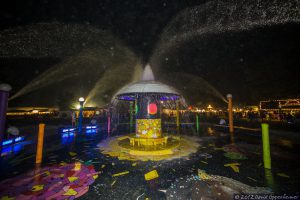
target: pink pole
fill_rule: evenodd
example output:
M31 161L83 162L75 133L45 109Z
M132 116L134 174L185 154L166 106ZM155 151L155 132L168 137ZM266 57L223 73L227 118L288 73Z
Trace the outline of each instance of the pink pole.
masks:
M110 127L111 119L109 113L108 115L108 124L107 128L108 136L110 136Z
M7 84L0 84L0 155L1 157L2 147L2 142L4 137L5 131L6 114L7 110L8 103L9 91L11 90L11 86Z

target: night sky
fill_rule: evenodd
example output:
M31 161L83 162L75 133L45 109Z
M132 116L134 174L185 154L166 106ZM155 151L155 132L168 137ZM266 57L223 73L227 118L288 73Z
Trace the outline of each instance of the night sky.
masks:
M109 30L124 41L135 50L136 54L144 57L148 57L158 39L160 34L169 21L181 10L203 3L205 1L153 1L149 0L137 1L97 0L90 0L86 1L74 0L65 1L57 0L51 0L36 1L32 0L24 1L7 1L7 6L1 8L1 25L2 29L19 25L23 25L41 22L51 22L56 21L68 23L87 23L99 28Z
M241 105L258 104L259 100L274 98L288 98L300 97L299 72L300 38L299 23L288 22L282 24L257 27L248 30L230 31L223 33L213 33L198 37L190 38L174 48L169 49L161 55L152 63L156 77L161 81L168 83L182 91L188 101L192 104L204 105L208 103L214 103L222 105L221 101L214 96L201 90L197 76L209 83L224 96L228 93L232 93L236 102ZM85 1L77 0L61 1L63 0L21 1L15 1L4 2L0 10L0 18L1 34L8 29L14 30L18 27L34 26L39 23L81 24L103 30L108 31L134 52L142 63L151 62L151 58L160 41L160 37L169 23L179 14L188 9L203 5L206 1L152 1L148 0L138 1L116 1L108 0L104 1L94 0ZM0 55L0 82L7 82L13 86L12 95L33 79L52 66L61 62L67 57L72 56L72 52L68 55L59 56L55 55L34 57L30 56ZM22 97L12 102L13 105L23 105ZM31 99L30 93L23 98ZM38 95L33 93L32 98ZM296 16L299 22L300 16ZM115 91L110 91L110 95Z

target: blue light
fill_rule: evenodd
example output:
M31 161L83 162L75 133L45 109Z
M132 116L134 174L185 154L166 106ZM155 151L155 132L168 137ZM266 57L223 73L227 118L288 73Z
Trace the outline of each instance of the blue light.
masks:
M30 144L34 143L33 142L28 140L20 143L17 143L10 145L3 146L2 153L1 151L1 156L5 156L10 154L14 154L19 152L24 149L24 146Z
M71 143L74 139L74 137L75 133L73 132L65 132L67 133L63 133L62 136L62 144L67 144Z
M4 156L12 153L16 153L22 150L24 146L23 144L14 144L16 145L5 146L2 150L1 155Z
M86 129L97 129L97 126L95 125L93 126L86 126Z
M66 132L62 134L62 138L74 137L72 136L74 136L74 132Z
M123 95L118 97L120 101L121 100L124 100L131 101L135 100L135 96L133 95Z
M10 140L6 140L2 142L3 147L4 146L10 144L11 144L13 143L13 139L8 139Z
M64 137L66 138L62 138L62 144L68 144L72 143L72 142L74 139L74 137Z
M22 150L24 146L23 144L17 144L13 145L13 151L14 153L18 152Z
M14 140L14 142L19 142L24 140L26 138L23 136L18 136L20 137L16 137Z
M5 147L2 149L1 156L6 155L13 151L13 147L12 146L9 146Z
M97 129L87 129L86 132L86 134L92 134L97 133Z
M177 95L163 95L165 96L161 96L160 99L161 101L174 100L178 100L180 97Z
M63 133L75 131L75 128L66 128L62 129L62 131Z

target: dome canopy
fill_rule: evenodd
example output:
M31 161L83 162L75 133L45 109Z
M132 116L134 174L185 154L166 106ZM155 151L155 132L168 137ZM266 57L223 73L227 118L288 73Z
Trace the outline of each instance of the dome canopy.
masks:
M180 95L178 91L170 86L167 85L156 81L140 81L135 83L129 84L127 85L122 88L114 95L115 97L123 94L142 93L160 93L173 94Z
M180 94L177 90L172 87L154 80L154 76L150 65L146 65L145 69L144 70L140 81L126 85L122 88L114 95L113 99L117 97L122 95L144 93L154 93L167 94L171 94L180 96Z

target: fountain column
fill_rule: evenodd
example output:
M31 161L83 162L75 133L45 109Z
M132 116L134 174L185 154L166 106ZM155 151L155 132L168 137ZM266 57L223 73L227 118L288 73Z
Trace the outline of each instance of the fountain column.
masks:
M137 100L139 109L137 114L136 117L136 137L143 138L160 138L161 136L161 125L160 110L159 106L160 106L159 102L155 99L146 95L139 95L138 99Z

